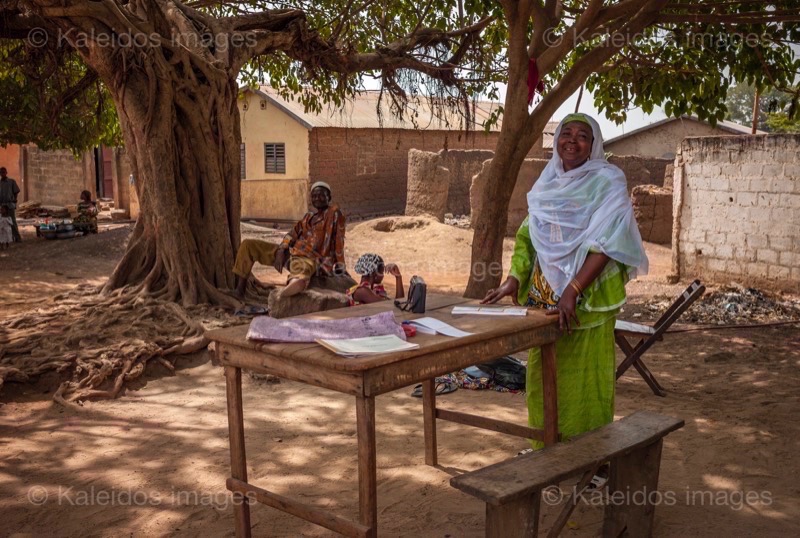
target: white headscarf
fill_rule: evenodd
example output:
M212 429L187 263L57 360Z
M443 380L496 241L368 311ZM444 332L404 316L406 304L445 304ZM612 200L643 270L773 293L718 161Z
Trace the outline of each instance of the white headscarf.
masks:
M569 114L559 125L555 132L553 156L528 194L530 236L544 276L556 294L560 296L581 268L590 250L600 252L629 267L629 277L648 273L648 263L627 190L627 182L622 170L605 160L601 130L596 121L585 114ZM594 137L590 157L582 166L565 172L557 150L560 133L564 124L581 119L591 126Z

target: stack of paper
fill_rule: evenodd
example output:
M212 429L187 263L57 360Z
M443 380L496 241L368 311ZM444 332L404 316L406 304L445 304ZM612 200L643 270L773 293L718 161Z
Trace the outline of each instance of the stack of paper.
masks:
M419 332L426 334L437 334L437 333L453 337L458 337L469 336L473 334L456 328L440 320L430 317L425 317L410 321L410 324L416 327Z
M482 315L505 316L527 316L527 309L523 307L483 306L454 306L451 314L457 315L461 315L465 314L470 315Z
M394 335L379 336L347 339L318 339L316 342L339 355L353 357L387 353L417 349L420 345L407 342Z

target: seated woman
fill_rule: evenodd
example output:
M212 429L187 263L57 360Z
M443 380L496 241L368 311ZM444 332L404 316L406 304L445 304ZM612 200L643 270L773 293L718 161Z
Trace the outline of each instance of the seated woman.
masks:
M383 259L376 254L369 253L361 256L355 265L355 272L362 276L361 281L358 285L352 287L346 292L350 306L372 303L390 299L382 283L386 272L396 277L396 288L395 299L401 299L405 295L402 278L399 268L396 264L390 264L384 265Z
M87 233L98 233L97 218L98 209L95 202L91 200L91 194L87 189L81 192L81 200L77 206L78 212L78 216L73 221L74 229Z

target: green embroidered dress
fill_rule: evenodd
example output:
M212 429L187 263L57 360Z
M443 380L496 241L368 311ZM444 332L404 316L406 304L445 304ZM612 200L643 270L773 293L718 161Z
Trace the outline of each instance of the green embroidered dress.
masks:
M616 316L626 299L625 284L628 279L628 267L611 259L599 276L583 291L576 310L581 327L572 326L572 335L564 334L556 344L559 429L563 440L612 422L614 413L615 377L614 325ZM518 301L524 305L552 309L559 299L542 275L531 239L527 217L518 230L509 274L520 282ZM527 371L527 399L530 426L539 429L544 428L541 367L541 351L537 348L530 350ZM533 441L534 448L542 448L542 443Z

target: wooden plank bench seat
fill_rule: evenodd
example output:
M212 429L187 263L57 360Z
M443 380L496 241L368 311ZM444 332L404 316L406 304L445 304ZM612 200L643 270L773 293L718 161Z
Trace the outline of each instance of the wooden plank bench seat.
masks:
M558 536L576 504L574 494L583 491L601 464L610 461L609 496L615 491L631 493L637 491L654 492L657 488L663 436L684 426L683 420L647 411L638 411L629 416L566 442L451 478L451 486L476 497L486 503L486 537L537 537L538 527L539 503L542 490L573 476L582 475L574 491L548 536ZM624 533L630 536L642 537L651 535L654 507L649 502L607 503L602 536L618 536Z

